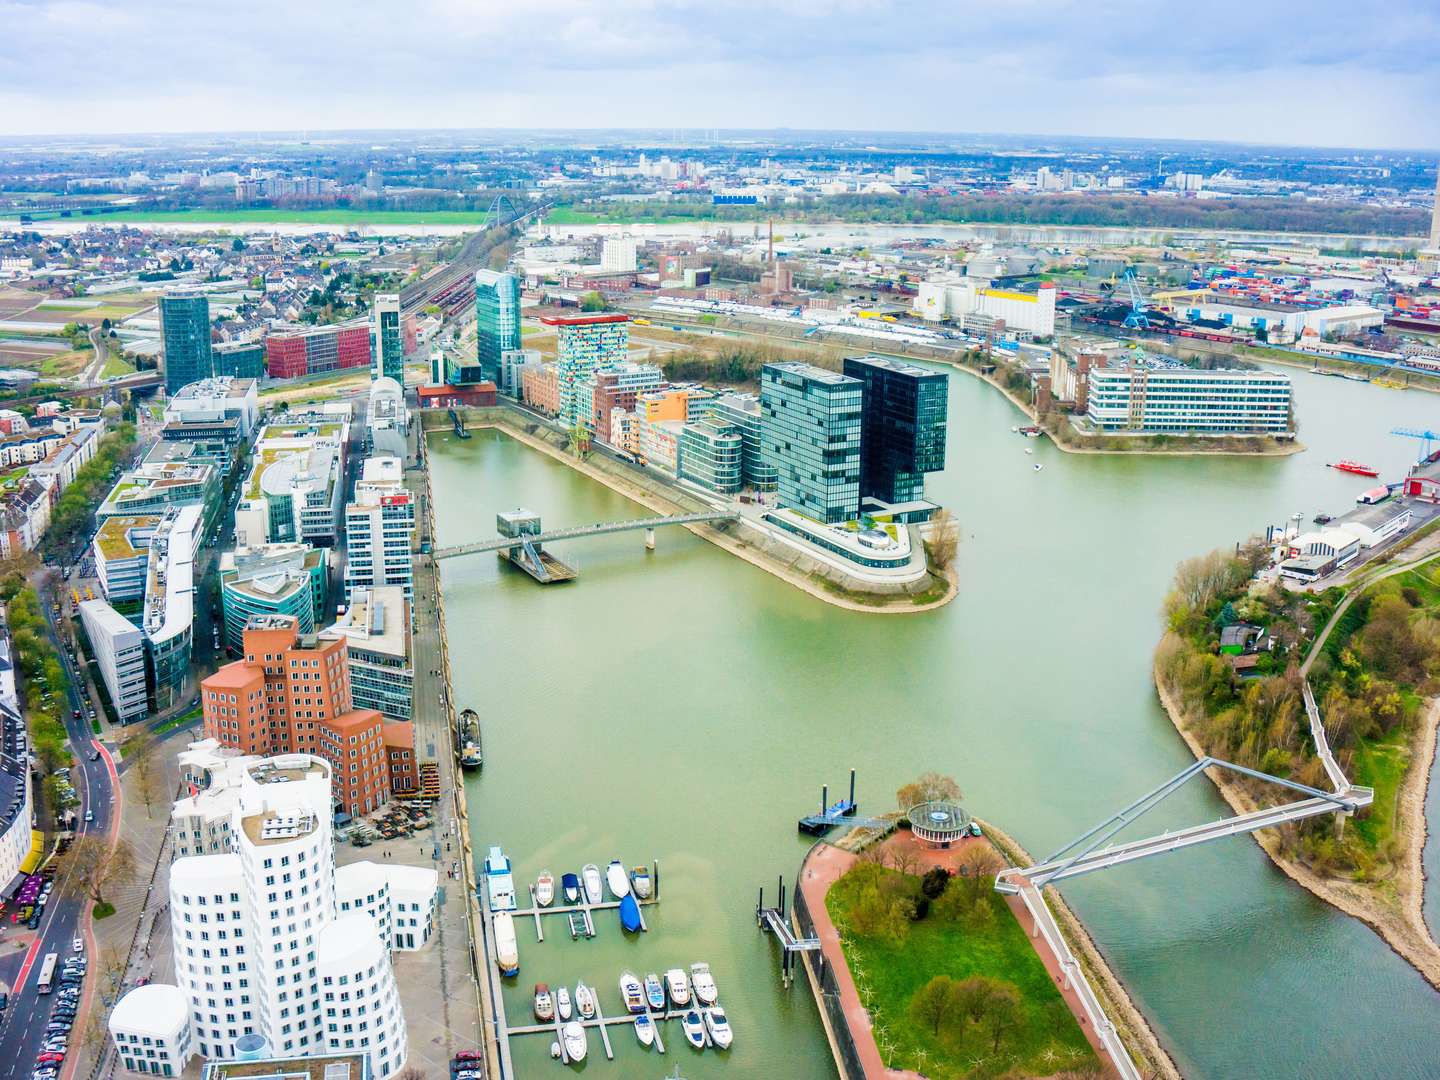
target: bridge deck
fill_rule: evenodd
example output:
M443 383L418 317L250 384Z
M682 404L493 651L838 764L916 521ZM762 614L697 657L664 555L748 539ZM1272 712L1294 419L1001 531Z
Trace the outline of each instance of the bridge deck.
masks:
M548 531L523 537L498 537L491 540L439 548L434 553L433 557L438 560L478 553L520 547L527 539L531 544L591 537L621 532L655 528L663 526L712 523L738 519L738 513L720 511L646 518L627 521L602 523Z

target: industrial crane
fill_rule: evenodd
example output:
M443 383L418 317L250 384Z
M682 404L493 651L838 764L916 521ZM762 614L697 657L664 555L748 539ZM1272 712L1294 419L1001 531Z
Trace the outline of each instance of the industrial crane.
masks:
M1124 320L1124 327L1135 329L1149 329L1149 321L1147 310L1136 283L1136 276L1133 267L1126 267L1123 276L1131 309L1127 314Z
M1412 438L1423 441L1424 449L1420 462L1425 462L1430 459L1432 442L1440 442L1440 433L1436 433L1427 429L1423 430L1410 428L1397 428L1391 430L1390 435Z

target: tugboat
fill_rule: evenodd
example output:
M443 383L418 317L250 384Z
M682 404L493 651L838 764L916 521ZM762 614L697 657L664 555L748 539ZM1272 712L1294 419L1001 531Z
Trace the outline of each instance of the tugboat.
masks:
M483 766L483 751L481 740L478 715L473 709L466 709L459 715L457 724L460 744L459 759L463 769L474 769Z
M1375 477L1379 476L1379 471L1370 466L1346 459L1330 464L1332 468L1345 472L1368 477Z

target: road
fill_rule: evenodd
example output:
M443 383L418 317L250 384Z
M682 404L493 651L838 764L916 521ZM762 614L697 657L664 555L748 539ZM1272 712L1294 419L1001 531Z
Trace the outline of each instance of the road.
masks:
M85 1029L86 1017L94 1003L98 964L85 912L88 902L81 885L72 879L63 856L55 887L34 940L26 951L0 958L0 975L11 988L9 1004L0 1023L0 1080L28 1077L44 1039L45 1022L55 999L37 994L35 987L43 957L51 951L64 956L72 955L72 939L85 937L92 967L85 982L81 1008L70 1037L72 1051ZM78 832L114 837L119 823L115 797L119 785L115 763L106 749L94 738L86 713L89 703L81 692L82 682L55 627L52 608L53 597L44 583L38 583L41 605L47 617L47 633L67 675L66 725L77 760L72 769L72 780L80 799ZM93 812L94 821L83 821L87 811ZM16 928L7 924L7 935L16 933ZM90 760L91 752L98 752L98 760Z

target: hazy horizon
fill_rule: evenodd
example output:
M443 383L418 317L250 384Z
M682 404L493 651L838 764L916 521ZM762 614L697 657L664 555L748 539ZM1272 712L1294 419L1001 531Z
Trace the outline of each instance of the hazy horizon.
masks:
M709 130L1035 134L1029 138L1113 138L1363 150L1421 150L1440 146L1440 80L1433 77L1440 9L1416 0L1402 0L1371 19L1338 0L1318 0L1300 12L1233 0L1215 0L1199 17L1135 1L1018 0L1004 8L920 10L891 0L801 0L781 7L755 0L614 1L601 9L580 0L536 0L521 7L490 0L417 0L399 14L389 5L316 0L304 6L257 0L243 10L159 0L140 6L108 0L0 0L0 111L7 136L47 138L302 131L447 130Z

